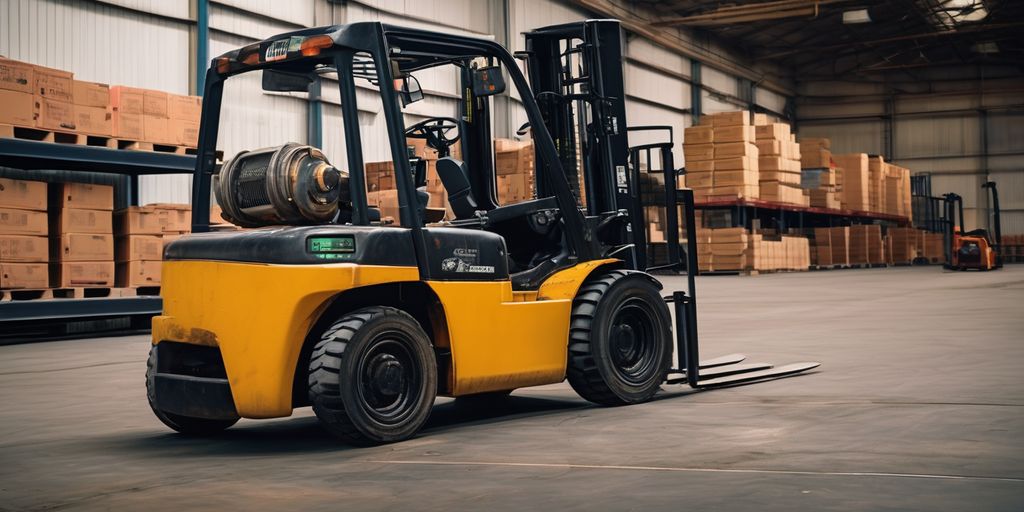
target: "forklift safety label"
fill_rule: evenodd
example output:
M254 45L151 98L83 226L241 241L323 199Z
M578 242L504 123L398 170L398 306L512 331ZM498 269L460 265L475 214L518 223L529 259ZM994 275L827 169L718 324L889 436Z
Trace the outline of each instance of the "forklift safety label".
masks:
M477 265L479 258L479 254L477 249L460 248L453 249L453 256L449 258L444 259L441 264L442 270L446 272L471 273L493 273L495 270L493 266L481 265Z

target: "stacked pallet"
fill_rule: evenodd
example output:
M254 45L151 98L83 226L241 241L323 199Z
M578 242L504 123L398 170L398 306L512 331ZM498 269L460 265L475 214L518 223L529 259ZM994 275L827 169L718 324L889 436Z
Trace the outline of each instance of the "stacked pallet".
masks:
M910 217L912 210L912 202L909 169L892 164L886 164L880 186L880 196L883 198L879 204L878 211L886 214Z
M838 185L838 171L831 159L830 140L826 138L805 138L800 141L801 186L809 193L809 205L814 207L836 209L841 207L839 196L841 189Z
M76 80L70 72L0 58L0 106L0 136L17 136L17 129L32 129L68 134L179 147L196 147L202 99L195 96L182 96L160 91L117 86ZM107 141L109 147L123 147L115 141ZM45 140L53 140L53 136L35 137Z
M760 194L758 171L758 148L755 144L754 128L750 123L749 111L735 111L708 115L702 118L700 126L687 128L684 133L684 153L687 171L686 185L693 189L696 201L702 201L744 198L758 198Z
M703 271L760 271L805 270L810 266L809 242L806 237L784 235L776 237L770 234L752 233L743 227L725 228L699 229L697 233L698 241L698 266Z
M43 182L19 180L0 178L0 290L47 288L49 278L49 243L48 238L49 230L46 211L47 207L47 184Z
M161 285L161 269L164 246L190 232L191 226L191 207L186 204L155 203L143 206L134 206L115 212L115 227L116 285L120 287L134 287L157 286ZM211 222L217 220L211 214Z
M884 264L886 261L880 225L854 225L849 227L849 246L848 251L850 265L865 265Z
M517 203L533 199L535 154L532 140L518 141L507 139L495 139L494 143L495 153L495 170L497 177L496 185L499 205L504 205Z
M869 190L869 159L867 154L860 153L852 154L833 154L832 158L839 169L839 179L842 190L840 195L841 207L845 209L861 211L870 211Z
M112 217L113 205L113 186L79 183L51 183L49 189L51 286L58 288L81 287L110 287L114 285L115 270L114 259L114 241Z
M922 248L920 256L928 260L929 263L946 263L945 236L941 233L932 233L921 230L920 248Z
M765 123L759 125L755 124L755 141L758 151L758 159L760 199L776 202L809 206L809 200L801 186L800 146L790 132L790 126L785 123Z
M820 267L845 267L851 265L851 227L837 227L813 228L814 242L812 252L812 263ZM868 251L866 242L864 252Z
M919 231L913 228L905 227L894 227L888 229L888 237L891 248L891 262L895 264L911 264L918 257L920 236Z

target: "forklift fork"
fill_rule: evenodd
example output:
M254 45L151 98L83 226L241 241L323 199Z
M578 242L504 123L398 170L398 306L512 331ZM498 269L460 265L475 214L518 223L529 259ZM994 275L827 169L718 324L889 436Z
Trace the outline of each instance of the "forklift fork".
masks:
M683 206L684 222L687 229L685 256L685 265L687 280L687 291L676 291L664 300L673 303L675 315L675 329L677 357L677 367L669 371L668 384L686 383L696 389L705 389L739 385L796 375L820 366L819 362L805 362L776 366L765 363L750 363L742 364L746 357L741 354L732 354L704 361L699 360L699 343L697 323L697 302L695 294L695 276L698 271L693 191L689 189L676 189L673 178L669 194L669 205L679 204ZM667 215L672 225L676 214L670 207ZM665 188L669 188L667 175Z

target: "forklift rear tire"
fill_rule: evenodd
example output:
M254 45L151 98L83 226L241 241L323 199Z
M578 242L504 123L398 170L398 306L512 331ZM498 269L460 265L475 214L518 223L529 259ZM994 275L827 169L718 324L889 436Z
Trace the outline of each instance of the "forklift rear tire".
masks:
M428 337L416 319L396 308L376 306L356 310L340 318L325 331L311 353L309 369L309 398L316 416L327 430L350 444L365 446L404 440L415 435L428 418L436 395L437 371L434 353Z
M190 436L209 436L217 434L236 424L239 418L229 419L212 419L189 417L162 411L156 407L155 402L153 381L156 370L156 345L151 347L149 358L147 362L146 385L148 402L155 416L168 427L182 434Z
M669 311L656 286L641 274L618 271L611 271L592 278L582 286L574 300L570 328L568 378L570 385L584 399L602 405L624 405L644 402L652 398L666 378L672 355L672 342Z

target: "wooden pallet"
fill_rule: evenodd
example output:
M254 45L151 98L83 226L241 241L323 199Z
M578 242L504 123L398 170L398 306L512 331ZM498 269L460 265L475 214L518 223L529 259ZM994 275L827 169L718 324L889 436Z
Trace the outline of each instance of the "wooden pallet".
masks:
M834 264L830 265L811 265L809 270L833 270L846 269L850 268L850 265L844 264Z
M22 289L0 290L0 302L25 301L31 300L101 298L143 297L148 296L160 296L160 286L143 286L141 287L73 287L38 289Z
M107 136L100 136L71 132L50 130L14 125L0 124L0 138L8 138L99 147L104 147L113 149L147 151L186 155L196 155L196 149L192 147L148 142ZM223 157L218 151L218 158Z

